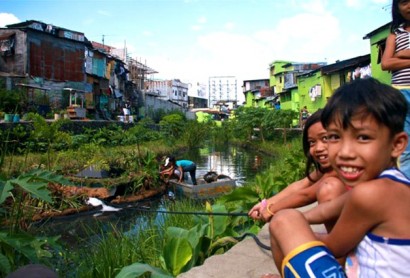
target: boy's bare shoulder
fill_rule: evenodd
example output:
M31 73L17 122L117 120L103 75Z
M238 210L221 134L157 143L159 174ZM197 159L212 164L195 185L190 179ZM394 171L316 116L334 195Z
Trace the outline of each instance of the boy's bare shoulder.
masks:
M383 207L383 204L390 205L392 201L398 198L402 198L404 194L410 197L410 187L400 182L395 181L390 179L376 179L369 181L365 182L358 185L353 188L349 197L353 202L359 204L360 202L360 207L372 209L379 208Z

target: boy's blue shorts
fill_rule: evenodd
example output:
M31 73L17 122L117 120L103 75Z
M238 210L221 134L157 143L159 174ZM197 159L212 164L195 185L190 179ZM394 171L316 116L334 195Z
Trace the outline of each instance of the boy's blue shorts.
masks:
M302 277L320 277L345 278L346 275L342 267L322 242L318 241L313 241L302 245L296 248L285 257L282 264L282 277L293 277L297 278Z

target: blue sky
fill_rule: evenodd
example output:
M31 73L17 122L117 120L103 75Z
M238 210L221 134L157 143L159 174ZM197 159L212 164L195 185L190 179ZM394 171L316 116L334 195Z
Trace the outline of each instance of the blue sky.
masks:
M236 76L239 84L248 79L260 79L269 77L269 64L275 60L288 60L298 62L322 62L333 63L337 60L347 59L366 54L370 51L369 40L362 40L365 35L391 20L391 0L0 0L0 27L13 23L29 20L36 20L84 33L89 40L102 42L103 35L105 44L121 48L126 45L130 55L160 72L153 77L162 79L177 78L184 82L200 81L207 83L209 76Z

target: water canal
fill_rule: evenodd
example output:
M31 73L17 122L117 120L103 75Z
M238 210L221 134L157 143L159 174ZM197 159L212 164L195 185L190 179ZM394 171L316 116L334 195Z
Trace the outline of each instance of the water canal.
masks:
M157 198L133 204L136 208L125 208L116 212L104 212L92 211L85 213L47 220L33 226L32 232L38 235L47 235L49 236L60 235L63 241L70 243L72 245L79 243L79 239L89 241L93 234L111 230L113 225L131 233L141 230L141 227L148 225L149 218L146 213L137 208L148 208L151 210L164 210L163 202L167 201L163 198ZM237 186L246 186L247 181L252 181L257 174L270 166L274 158L273 156L254 152L253 150L240 148L235 146L211 146L186 152L178 155L176 159L188 159L196 162L197 166L197 177L202 176L210 170L215 171L219 174L225 174L237 180ZM162 221L166 214L161 213L157 213L155 221Z

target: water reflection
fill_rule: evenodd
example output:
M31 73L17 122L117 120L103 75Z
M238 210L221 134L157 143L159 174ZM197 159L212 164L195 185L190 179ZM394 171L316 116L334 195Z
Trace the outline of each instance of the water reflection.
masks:
M273 156L263 155L252 150L240 148L235 146L223 145L225 146L213 146L191 150L179 155L178 159L188 159L196 162L197 166L197 176L202 176L209 171L215 171L219 174L227 175L234 179L237 179L237 185L244 185L247 180L253 180L256 174L268 168L272 162L274 158Z

